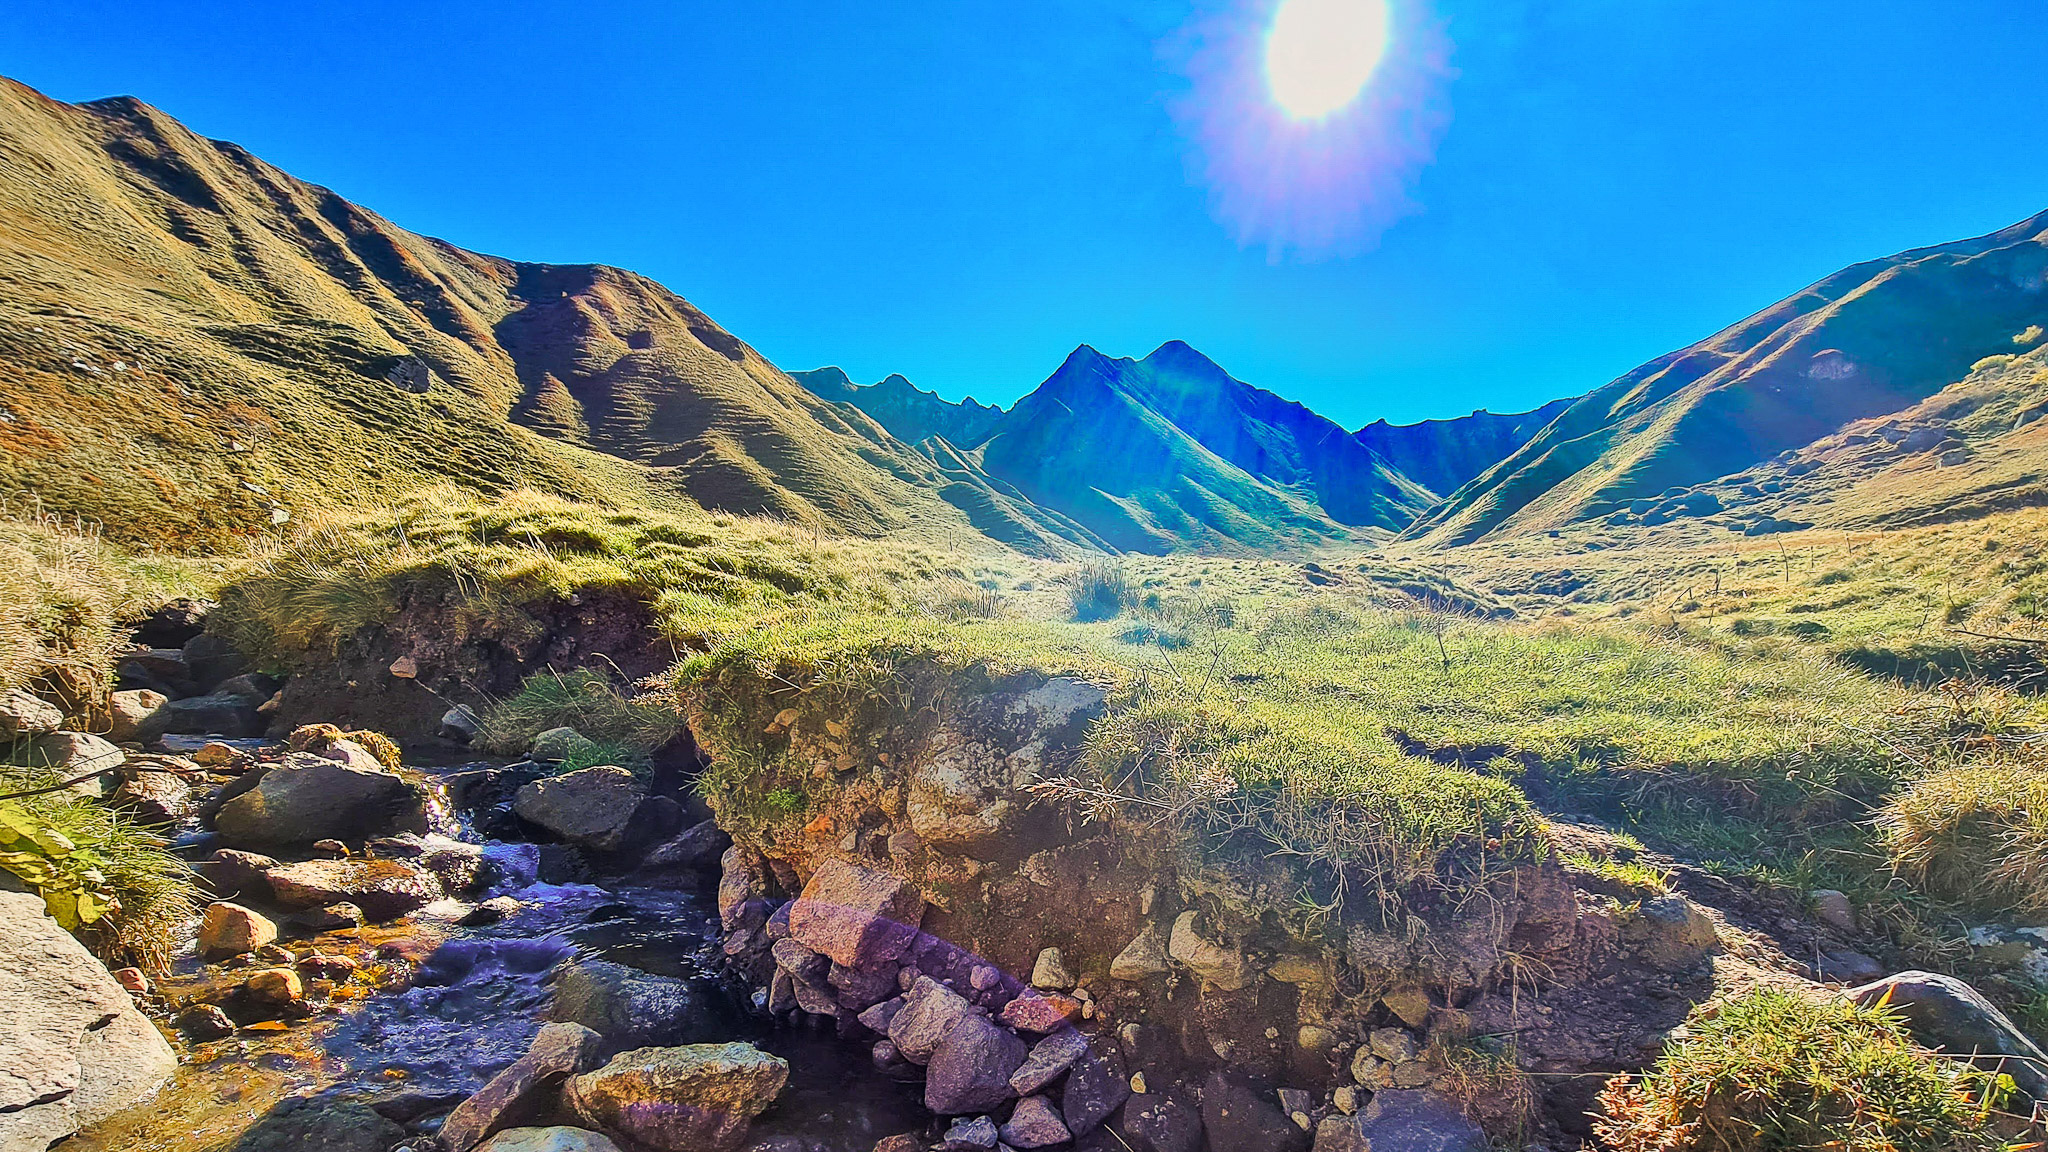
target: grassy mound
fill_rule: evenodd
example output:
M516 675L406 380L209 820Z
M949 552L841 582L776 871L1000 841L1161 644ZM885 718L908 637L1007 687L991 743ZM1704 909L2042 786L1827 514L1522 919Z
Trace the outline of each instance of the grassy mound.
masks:
M1917 780L1892 797L1879 815L1880 834L1895 872L1931 896L1959 903L1988 908L2014 908L2032 912L2048 909L2048 766L2035 759L2003 758L1940 770Z
M1649 1075L1639 1080L1616 1078L1601 1094L1605 1117L1596 1123L1598 1134L1617 1152L1790 1152L1807 1149L1841 1152L1961 1152L2012 1147L1992 1130L1991 1114L2000 1089L1986 1074L1965 1064L1942 1060L1914 1046L1897 1018L1881 1010L1763 990L1698 1010Z

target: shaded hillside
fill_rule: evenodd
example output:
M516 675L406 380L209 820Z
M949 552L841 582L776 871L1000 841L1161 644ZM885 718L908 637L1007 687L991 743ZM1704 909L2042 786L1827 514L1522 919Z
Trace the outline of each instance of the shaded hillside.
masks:
M1142 360L1111 359L1083 345L1051 378L1014 406L979 452L982 468L1035 503L1062 512L1117 549L1157 553L1177 547L1264 549L1346 538L1363 529L1398 530L1431 498L1338 426L1302 406L1241 383L1185 344L1172 341Z
M594 266L550 267L481 256L403 230L326 190L292 178L234 145L205 140L133 98L64 105L9 81L0 88L0 483L154 543L248 532L298 508L384 499L424 483L454 482L494 492L521 485L614 502L695 500L713 508L776 514L861 533L966 523L935 491L943 482L931 464L856 411L822 402L673 293L634 273Z
M976 402L971 396L956 404L916 388L902 374L893 374L873 385L855 385L841 368L828 367L789 374L822 399L854 405L905 444L915 444L935 435L959 447L972 448L985 439L1001 420L1003 410Z
M1521 414L1495 414L1482 409L1463 417L1423 421L1412 425L1393 425L1382 419L1356 431L1355 437L1403 475L1438 494L1448 494L1521 448L1573 402L1562 398Z
M2015 352L2015 337L2048 320L2048 213L1994 234L1855 265L1703 342L1651 362L1577 401L1519 451L1461 489L1411 527L1406 534L1436 545L1459 544L1494 533L1512 534L1547 529L1685 496L1683 491L1742 471L1841 431L1847 424L1905 410L1960 380L1985 356Z

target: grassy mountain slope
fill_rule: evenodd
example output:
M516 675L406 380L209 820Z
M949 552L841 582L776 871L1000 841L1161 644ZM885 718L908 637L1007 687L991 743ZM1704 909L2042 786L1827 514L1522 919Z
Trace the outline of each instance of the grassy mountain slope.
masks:
M1987 236L1908 252L1846 269L1705 341L1651 362L1577 401L1523 448L1462 488L1407 530L1407 535L1438 546L1469 542L1492 533L1518 534L1598 517L1742 471L1841 431L1845 425L1907 409L1965 377L1984 356L2015 351L2015 336L2048 319L2048 213Z
M158 111L126 97L68 106L6 81L0 95L0 485L35 491L49 507L102 520L114 535L164 542L215 540L253 530L294 508L379 501L427 483L453 481L492 493L526 485L581 498L769 513L854 533L965 528L965 517L935 494L942 481L930 463L857 412L819 400L681 299L633 273L595 266L547 267L477 255L403 230L326 190L290 177L234 145L201 139Z
M1573 402L1562 398L1525 413L1495 414L1482 409L1463 417L1423 421L1410 425L1393 425L1382 419L1356 431L1356 438L1408 478L1438 494L1448 494L1521 448Z
M1041 506L1056 509L1119 550L1157 552L1179 547L1237 549L1299 546L1354 536L1362 529L1398 530L1428 501L1430 496L1334 424L1303 407L1237 381L1186 345L1173 341L1141 361L1109 358L1083 345L1054 375L1012 409L979 452L982 468Z
M979 403L969 396L957 404L916 388L906 377L896 373L873 385L855 385L841 368L828 367L791 373L792 377L822 399L850 404L864 412L902 442L913 445L937 435L955 445L968 448L978 445L995 429L1003 414L1000 408Z

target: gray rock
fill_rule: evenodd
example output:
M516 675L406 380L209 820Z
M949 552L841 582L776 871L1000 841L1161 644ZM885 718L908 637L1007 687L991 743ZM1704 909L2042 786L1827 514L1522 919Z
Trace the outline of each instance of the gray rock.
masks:
M1185 966L1199 978L1204 988L1220 991L1236 991L1246 986L1252 978L1249 963L1243 954L1235 949L1201 936L1196 927L1197 913L1189 909L1177 917L1170 934L1168 951L1171 958Z
M1887 1008L1903 1017L1914 1038L1924 1046L1965 1058L1977 1053L1979 1064L2010 1074L2021 1091L2038 1101L2048 1101L2048 1057L2012 1021L1968 984L1952 977L1921 971L1907 971L1851 989L1845 995L1856 1004L1869 1005L1888 999Z
M581 960L558 967L553 978L555 996L549 1019L579 1024L604 1037L607 1053L632 1048L682 1045L710 1040L713 1030L707 1003L686 979L653 975L609 960Z
M1693 903L1680 894L1670 893L1644 902L1631 928L1639 940L1639 946L1644 959L1656 968L1669 971L1690 967L1706 955L1718 942L1714 925Z
M741 1138L754 1117L774 1102L788 1080L788 1063L742 1042L634 1049L620 1054L600 1069L569 1078L564 1098L577 1117L594 1126L660 1152L700 1152L733 1147Z
M614 852L624 847L637 810L648 795L646 787L626 769L612 766L595 766L521 786L514 801L514 812L522 819L545 829L564 840L596 851Z
M170 700L164 694L148 689L116 691L109 698L109 729L106 737L117 743L145 743L152 739L162 730L157 725L157 716Z
M931 978L919 976L905 996L903 1007L889 1024L889 1037L904 1058L919 1064L926 1063L951 1031L969 1012L970 1006L964 998Z
M1199 1152L1203 1145L1203 1123L1197 1110L1171 1097L1154 1095L1133 1098L1119 1118L1116 1131L1134 1152Z
M704 820L685 829L674 837L650 849L642 859L642 866L648 868L678 867L707 872L717 864L725 850L731 845L731 837L718 827L715 820Z
M1808 894L1815 914L1821 922L1844 932L1854 932L1856 928L1856 919L1851 902L1846 894L1838 890L1814 890Z
M282 681L274 677L260 673L247 673L226 679L215 688L213 694L240 697L259 706L277 693L282 686Z
M465 705L457 705L444 713L439 724L439 735L463 743L470 743L481 734L481 724L474 711Z
M512 1128L501 1131L481 1146L479 1152L620 1152L618 1146L605 1135L584 1129L562 1126Z
M231 678L253 670L247 659L219 636L203 633L187 641L181 649L184 663L194 684L202 693Z
M431 827L432 798L425 786L383 767L352 766L311 753L288 753L281 765L263 773L255 785L223 803L213 822L224 843L236 847L304 846L328 837L354 843L404 832L423 834Z
M1047 947L1040 952L1035 961L1031 982L1033 987L1043 990L1067 991L1073 988L1077 980L1065 963L1061 950L1056 947Z
M177 1060L171 1048L100 962L46 914L40 896L0 891L0 1004L8 1005L0 1017L0 1095L0 1149L42 1149L149 1096L174 1070Z
M578 1024L557 1022L543 1025L524 1054L451 1112L438 1133L448 1152L464 1152L502 1130L517 1127L538 1117L557 1086L568 1077L596 1067L603 1040L598 1034Z
M1483 1130L1449 1099L1428 1090L1384 1090L1376 1092L1359 1118L1359 1133L1364 1141L1360 1152L1487 1152L1489 1144Z
M126 808L138 823L149 825L165 824L185 816L193 807L191 785L177 775L164 771L130 772L108 798L114 805Z
M126 754L112 743L98 736L79 732L59 731L37 737L24 745L16 745L13 759L20 764L44 769L63 780L98 771L106 774L74 786L74 790L95 797L103 797L112 793L120 782L117 772L126 762Z
M1062 1120L1059 1112L1046 1097L1033 1095L1019 1101L1010 1118L999 1129L1000 1140L1016 1149L1034 1149L1047 1147L1069 1141L1073 1135Z
M256 892L267 898L270 893L266 875L270 869L279 867L281 862L271 857L255 853L231 849L218 849L209 860L200 865L200 871L209 886L217 893L229 897Z
M206 695L172 700L151 717L151 734L210 735L232 738L261 737L267 725L257 708L248 698L231 695Z
M974 1152L978 1150L995 1148L999 1137L998 1127L992 1119L986 1116L960 1118L951 1124L941 1140L940 1148L946 1152Z
M1066 1124L1077 1137L1092 1131L1131 1095L1129 1080L1121 1062L1113 1052L1091 1050L1077 1060L1070 1071L1061 1096L1062 1114Z
M386 1152L406 1136L404 1129L363 1104L316 1099L304 1100L287 1099L242 1134L233 1147L233 1152Z
M969 1013L961 1018L932 1054L927 1066L925 1106L938 1115L958 1115L989 1110L1013 1097L1008 1081L1028 1056L1026 1046L1017 1037L982 1016Z
M1013 1092L1020 1096L1030 1096L1054 1081L1089 1050L1088 1039L1077 1030L1070 1028L1053 1033L1032 1047L1025 1061L1011 1077L1010 1084Z
M60 709L19 688L11 688L0 694L0 740L14 741L42 736L57 731L64 723L64 714Z
M1135 982L1154 976L1166 974L1172 970L1166 944L1156 926L1149 925L1113 959L1109 968L1109 976L1119 980Z
M1233 1152L1240 1149L1259 1149L1274 1152L1309 1152L1310 1137L1279 1111L1266 1094L1255 1090L1243 1081L1221 1072L1211 1073L1202 1090L1202 1120L1208 1148L1213 1152Z

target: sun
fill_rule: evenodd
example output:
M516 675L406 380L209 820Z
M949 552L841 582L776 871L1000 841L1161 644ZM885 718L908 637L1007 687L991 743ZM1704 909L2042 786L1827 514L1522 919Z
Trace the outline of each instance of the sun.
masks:
M1388 0L1281 0L1265 43L1265 70L1272 97L1292 119L1320 121L1352 102L1369 81L1385 53L1389 38Z

